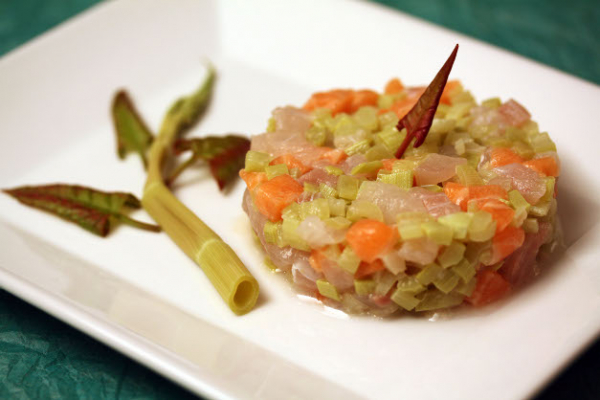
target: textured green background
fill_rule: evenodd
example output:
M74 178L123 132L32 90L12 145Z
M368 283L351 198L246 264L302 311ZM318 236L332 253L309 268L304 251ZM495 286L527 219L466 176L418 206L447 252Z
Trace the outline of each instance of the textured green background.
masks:
M81 398L136 399L193 398L189 393L134 362L5 292L0 289L0 398ZM593 82L600 85L600 2L596 0L503 0L379 0L378 2L521 54ZM0 0L0 56L64 20L98 2L97 0ZM587 351L540 395L538 399L600 399L600 342Z

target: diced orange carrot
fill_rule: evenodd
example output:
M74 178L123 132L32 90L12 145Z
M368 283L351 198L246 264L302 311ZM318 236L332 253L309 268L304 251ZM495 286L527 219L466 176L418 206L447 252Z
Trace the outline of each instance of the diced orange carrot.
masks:
M319 159L323 159L329 161L332 165L338 164L343 161L348 157L346 153L342 150L338 149L332 149L325 151L319 158Z
M494 168L514 163L522 163L524 160L510 149L506 148L495 148L491 151L490 156L491 156L490 165Z
M503 199L508 200L508 194L506 190L502 187L498 185L476 185L468 187L470 199Z
M270 165L285 164L290 172L293 168L297 168L300 172L301 175L306 173L313 169L312 167L305 165L301 161L294 157L290 154L286 154L276 158L270 162Z
M520 228L512 226L508 226L503 231L497 232L492 241L492 263L498 262L504 259L511 254L517 249L523 245L525 238L524 230Z
M404 86L401 81L397 78L393 78L386 84L384 93L387 94L396 94L401 92L404 90Z
M289 175L281 175L263 183L256 188L254 195L254 202L258 210L264 215L269 218L270 221L275 222L281 220L281 216L283 209L296 200L303 192L303 186Z
M244 169L241 169L239 172L240 177L244 180L249 190L252 191L260 184L267 181L266 173L262 172L248 172Z
M365 262L361 262L357 270L353 276L357 279L362 279L378 271L385 269L383 262L379 258L374 261L369 263Z
M397 241L397 230L380 221L369 219L364 219L355 223L351 226L346 234L346 239L353 250L360 259L368 263L372 263L383 252L389 249Z
M310 265L315 271L320 272L322 271L322 263L325 258L326 258L322 251L317 249L313 249L309 258L309 263Z
M523 165L545 176L559 177L559 169L558 165L556 161L553 157L542 157L544 158L534 159L523 162Z
M498 185L476 185L467 187L458 183L452 182L448 182L444 184L444 192L452 202L460 206L463 211L467 211L469 201L475 199L508 199L508 194L506 190Z
M349 112L352 113L356 112L360 107L367 106L376 106L378 101L378 97L379 97L377 93L371 90L359 90L354 92L352 102L349 109Z
M318 108L326 108L332 111L332 115L342 112L347 112L351 106L353 99L353 91L351 90L336 89L326 92L322 92L314 93L304 106L303 108L308 111L311 111Z
M408 114L411 109L413 108L417 101L413 99L409 100L410 99L403 99L401 100L396 102L390 107L390 111L392 111L397 115L399 119L401 119Z
M460 81L456 80L449 80L451 81L447 81L446 86L445 86L441 97L440 100L441 103L450 105L451 103L452 105L451 99L451 95L452 97L454 91L459 88L461 87L461 85Z
M476 287L471 295L465 299L474 306L477 307L483 306L496 301L505 296L510 290L510 285L498 272L491 270L483 270L476 276L477 282Z
M452 182L446 182L443 186L444 192L449 199L454 203L460 206L463 210L467 209L469 198L469 191L468 187L458 183Z
M500 232L510 225L513 219L515 214L515 210L509 206L502 202L496 199L473 199L476 203L478 208L491 214L493 219L496 221L497 225L496 232Z

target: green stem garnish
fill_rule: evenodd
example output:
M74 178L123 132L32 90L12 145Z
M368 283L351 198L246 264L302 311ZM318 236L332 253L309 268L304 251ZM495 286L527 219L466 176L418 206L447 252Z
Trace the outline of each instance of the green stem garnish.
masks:
M415 106L397 123L397 130L399 131L406 127L407 135L396 153L396 158L400 159L408 147L413 138L416 138L414 145L415 149L422 145L430 129L441 97L456 56L459 46L457 44L450 56L421 96Z
M134 227L156 232L160 231L160 227L132 219L125 214L130 210L142 208L139 200L131 194L120 192L105 192L76 185L54 184L55 185L32 186L25 186L12 189L5 189L4 192L15 198L23 204L46 211L72 222L93 233L103 237L107 236L114 222L118 221Z
M214 69L209 68L208 75L201 87L189 96L177 100L167 113L163 121L159 134L150 149L147 179L142 200L143 207L181 249L201 267L215 288L235 314L244 314L252 309L258 297L259 285L234 252L225 242L174 196L164 184L162 172L163 164L174 142L183 131L197 120L208 103L215 77Z

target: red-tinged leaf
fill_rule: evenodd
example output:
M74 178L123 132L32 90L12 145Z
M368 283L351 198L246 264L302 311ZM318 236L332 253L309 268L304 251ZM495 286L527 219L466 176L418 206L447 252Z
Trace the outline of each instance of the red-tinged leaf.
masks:
M119 91L114 97L112 105L112 116L117 138L117 150L119 158L123 159L128 152L137 152L141 157L145 168L147 164L146 153L150 146L153 140L153 135L144 122L138 113L128 94L124 91Z
M203 160L208 162L212 174L221 190L231 181L237 177L240 169L244 167L245 156L250 147L250 142L247 138L235 135L230 135L223 137L214 137L183 139L177 140L174 147L176 155L186 151L191 151L193 154L191 158L178 166L167 182L172 183L177 176L184 170L198 160Z
M134 220L125 215L128 210L142 208L139 200L131 194L122 192L105 192L76 185L54 184L53 185L25 186L12 189L5 189L4 192L15 198L23 204L49 212L74 223L91 232L104 237L109 233L113 223L117 221L139 228L157 232L161 230L158 226Z
M396 158L401 158L408 147L412 139L416 137L414 145L415 148L419 147L424 141L430 129L445 86L456 56L459 46L457 44L450 56L415 105L398 123L397 128L399 131L406 127L407 134L403 142L396 153Z

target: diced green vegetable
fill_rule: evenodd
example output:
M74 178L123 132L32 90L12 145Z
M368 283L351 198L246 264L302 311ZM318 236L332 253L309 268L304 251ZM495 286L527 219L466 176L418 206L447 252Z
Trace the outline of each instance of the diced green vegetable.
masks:
M263 231L264 237L266 242L269 243L275 244L277 243L278 235L278 230L280 226L280 224L278 223L274 223L270 221L267 220L264 226Z
M446 114L446 119L458 120L468 115L470 111L473 106L473 104L465 102L454 104L451 106Z
M343 174L343 170L341 168L330 165L325 167L326 172L331 175L338 176L342 175Z
M468 282L460 281L456 287L455 286L454 292L466 296L471 296L471 295L475 288L477 283L477 279L470 279Z
M338 216L335 216L337 217L330 218L325 221L327 225L335 229L345 229L350 227L352 223L351 221L346 218Z
M324 248L321 249L322 254L328 259L337 262L341 254L341 249L340 251L338 244L333 244L335 245L329 245Z
M393 126L383 130L376 135L381 141L388 149L390 152L395 153L395 152L401 144L404 139L406 135L406 130L402 129L402 133L397 130L395 126Z
M468 213L464 212L458 212L452 214L446 215L438 218L438 222L452 229L453 233L453 238L456 239L462 240L467 238L468 229L471 223L472 217L473 219L473 214Z
M349 156L351 156L355 154L362 153L366 152L370 147L370 142L368 139L364 139L359 141L344 149L344 152Z
M501 106L501 102L500 98L496 97L492 98L490 98L483 101L482 101L481 105L488 108L493 109L495 109Z
M451 106L447 104L439 103L435 114L435 118L445 118L445 116L450 107Z
M401 171L390 172L392 173L383 172L379 172L377 180L381 182L395 185L401 188L406 190L410 189L413 185L413 172L410 170L399 170Z
M306 134L306 138L308 141L316 146L323 146L327 139L327 128L324 126L313 125L307 130Z
M543 217L547 215L552 203L555 187L555 177L545 177L546 188L546 192L535 205L530 208L529 214L536 217Z
M539 231L539 227L538 220L535 218L527 218L523 223L522 227L526 233L536 233Z
M435 242L436 244L448 246L452 241L453 235L454 233L452 229L436 221L427 221L429 222L422 223L421 226L427 237Z
M423 296L419 303L416 307L415 311L429 311L433 310L453 307L459 305L463 302L464 296L454 293L445 294L437 290L428 290Z
M292 247L300 250L309 251L311 250L307 243L295 232L300 224L300 221L293 219L284 219L282 223L282 236L284 241Z
M529 142L535 153L540 153L552 151L556 152L556 147L554 143L546 132L536 134L529 136Z
M368 280L354 280L354 284L355 290L358 295L362 295L365 296L370 294L374 292L376 285L377 285L375 281L371 279L366 279Z
M322 279L320 279L316 282L319 293L324 296L337 301L340 301L340 296L338 292L336 287L326 280Z
M335 198L337 194L337 190L328 185L322 182L319 186L319 191L322 195L323 197L328 199L331 198Z
M271 160L271 156L269 154L250 150L246 153L245 166L245 170L248 172L263 172L268 165Z
M263 262L270 270L274 272L278 270L279 269L272 261L269 257L265 257Z
M412 171L415 167L415 162L410 160L400 159L402 160L397 160L393 162L392 172L396 172L408 170Z
M383 222L383 216L382 212L378 206L374 203L362 200L355 200L348 208L346 213L346 217L350 220L354 222L364 218L377 220Z
M391 300L403 308L408 311L412 310L419 304L420 300L416 298L411 294L400 290L396 290L391 296Z
M303 186L305 192L313 194L319 192L319 188L318 186L314 184L309 182L305 182Z
M398 225L398 229L401 239L405 241L412 239L416 239L426 236L422 228L420 223L407 223L402 225Z
M394 157L393 153L383 144L376 144L368 150L365 154L365 156L368 161L373 161L385 159L390 159Z
M524 208L528 212L531 206L525 199L518 190L512 190L508 192L509 201L511 206L516 210L520 208Z
M423 285L425 286L431 283L435 280L443 273L444 269L437 264L433 263L427 265L416 275L416 279Z
M450 270L443 270L437 277L433 282L433 283L437 289L446 294L449 293L456 287L460 280L460 278Z
M428 190L435 193L439 193L443 192L443 190L440 186L436 185L423 185L425 186L421 186L421 188Z
M471 123L473 119L472 117L465 117L458 119L456 123L455 130L459 131L464 132L471 126Z
M451 271L462 279L463 282L468 282L476 275L476 271L472 264L466 259L462 259L460 262L451 268Z
M301 208L300 204L296 203L297 202L292 202L290 205L283 209L282 213L282 217L284 220L287 219L294 219L299 220L300 218L300 208Z
M452 119L439 118L435 118L430 129L429 135L434 134L445 134L451 131L456 126L456 121Z
M371 161L363 163L360 164L354 167L351 172L351 175L364 174L375 172L382 168L383 166L382 162L379 160L375 161Z
M484 242L491 239L494 236L496 228L496 221L494 221L491 214L487 212L483 211L478 211L473 214L473 217L468 229L468 235L470 241L479 242Z
M381 109L387 109L391 107L395 102L407 96L408 95L404 92L399 92L401 93L387 94L383 94L379 96L378 101L378 107Z
M465 257L471 265L475 265L479 263L482 258L485 258L491 255L491 244L490 240L485 242L473 242L467 243L467 247L465 253Z
M530 159L536 154L533 150L530 145L522 141L515 141L512 145L511 149L518 155L524 159Z
M381 128L381 130L386 130L384 129L389 128L396 127L398 123L399 119L396 113L389 111L378 116L379 122L379 124Z
M461 165L456 165L456 172L458 176L459 180L462 185L468 186L472 186L483 185L484 183L482 179L478 173L475 168L467 164Z
M360 264L360 259L355 253L350 246L346 246L342 252L338 260L338 265L343 269L352 274L354 274L358 268Z
M277 128L277 123L275 122L275 118L269 118L269 120L267 123L267 132L272 133L273 131L274 133Z
M421 284L414 276L405 276L398 280L397 290L413 295L423 292L427 288Z
M278 176L282 175L289 174L288 167L284 164L275 164L277 165L267 166L265 167L265 171L267 175L267 179L270 180Z
M358 192L359 184L359 180L350 176L346 175L341 175L338 180L337 187L338 196L345 199L350 200L355 200Z
M353 114L353 118L359 126L370 131L374 131L378 128L379 124L379 120L377 114L378 111L377 108L369 106L365 106L360 108Z
M474 293L472 292L475 290L475 286L477 286L477 279L472 279L468 282L459 282L454 289L455 294L456 293L461 294L464 296L469 296Z
M336 217L345 217L346 213L346 202L342 199L337 199L329 198L328 201L331 216Z
M386 271L384 271L380 276L375 289L375 294L382 296L386 295L390 291L397 281L397 277L394 275Z
M326 108L318 108L313 111L313 125L328 128L330 126L334 126L333 121L332 115L331 114L331 110Z
M330 217L329 203L328 199L322 198L307 202L300 203L300 219L304 219L310 215L316 216L323 220L324 220Z
M444 268L447 268L456 264L463 259L464 253L467 247L462 243L454 241L440 253L437 259L439 264Z
M431 216L427 213L421 212L405 212L407 213L402 213L397 216L397 224L398 230L402 240L407 240L420 238L426 235L421 225L425 222L431 220Z

